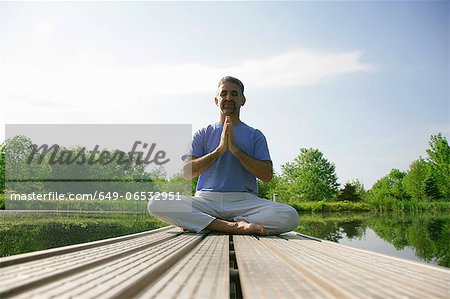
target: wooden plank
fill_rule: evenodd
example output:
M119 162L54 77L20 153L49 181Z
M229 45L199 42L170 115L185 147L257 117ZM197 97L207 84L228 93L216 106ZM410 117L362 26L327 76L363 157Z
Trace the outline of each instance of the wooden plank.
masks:
M217 298L228 299L230 292L229 261L229 235L207 235L203 241L181 260L169 271L160 277L158 281L151 285L138 294L137 298Z
M149 235L169 230L173 230L174 229L173 225L157 229L129 235L101 240L79 244L72 245L61 247L44 250L5 257L0 258L0 269L10 265L16 265L20 263L28 262L53 256L61 255L65 253L76 252L82 250L100 246L110 244L121 242L127 240L138 238Z
M0 273L0 297L28 298L33 297L52 298L230 298L229 236L217 234L206 235L192 234L181 234L179 229L169 228L131 238L124 238L116 242L94 242L96 246L81 244L74 250L59 249L52 250L49 256L35 253L28 262L19 257L16 264L3 267ZM233 236L235 252L243 298L396 298L400 297L415 298L450 298L450 270L386 256L292 233L276 237Z
M300 251L306 253L310 256L318 255L320 260L332 261L338 268L345 264L347 268L353 267L357 278L365 274L369 277L376 278L380 287L384 286L388 287L389 291L397 290L409 294L417 294L426 293L426 297L434 296L439 298L445 290L450 294L450 270L444 267L434 266L393 257L364 250L353 248L329 241L323 241L319 243L307 242L302 242L298 239L290 242L288 246L282 242L271 242L278 252L283 246L283 254L300 259Z
M236 254L243 292L247 297L266 298L274 296L281 298L292 296L284 291L280 291L277 282L285 285L284 280L288 279L291 284L298 284L297 277L302 276L305 281L295 297L328 296L339 298L354 297L397 297L420 298L449 298L450 292L450 270L443 268L430 266L394 258L348 247L332 242L324 241L320 242L302 237L295 238L287 236L282 238L270 237L262 238L258 240L247 237L235 237ZM267 278L270 272L280 271L276 268L269 271L261 269L261 263L270 268L270 264L286 265L286 272L293 278L283 277L271 283ZM258 280L267 288L265 289L254 285ZM308 293L311 289L315 289L315 293Z
M150 247L125 255L79 273L58 279L18 295L17 298L27 298L35 296L43 298L57 297L66 298L70 297L83 298L129 298L133 296L145 287L149 282L154 281L200 242L204 238L200 235L189 234L185 234L167 240L163 243Z
M152 247L169 239L174 238L180 233L180 229L172 228L160 230L151 234L140 234L136 237L130 238L123 238L122 241L110 243L107 239L103 242L95 242L96 247L88 246L79 246L83 250L66 253L65 247L60 250L62 254L56 255L57 250L53 250L50 257L43 258L37 253L38 259L23 264L23 258L18 257L19 265L12 265L2 268L0 275L0 297L9 296L22 292L27 289L39 286L67 276L75 274L130 254Z
M311 275L309 269L306 268L301 271L297 268L292 266L285 260L266 249L257 238L250 236L233 236L237 262L242 292L244 298L357 298L349 293L344 289L337 288L318 277ZM280 238L275 239L285 242L287 241Z

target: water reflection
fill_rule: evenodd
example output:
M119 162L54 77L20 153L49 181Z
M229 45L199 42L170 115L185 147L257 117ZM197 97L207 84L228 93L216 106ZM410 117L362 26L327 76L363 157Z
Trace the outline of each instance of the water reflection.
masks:
M297 231L316 237L374 251L399 257L413 259L450 268L450 217L446 214L321 214L302 214L300 218L300 225Z
M160 227L164 224L158 220L150 217L147 213L54 213L14 212L2 211L0 214L0 257L41 250L120 236L144 231Z

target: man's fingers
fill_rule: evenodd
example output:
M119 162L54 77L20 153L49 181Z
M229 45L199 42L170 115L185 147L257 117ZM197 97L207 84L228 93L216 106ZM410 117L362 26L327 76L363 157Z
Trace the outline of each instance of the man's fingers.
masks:
M229 126L224 126L223 129L222 135L226 138L227 138L229 132L228 127Z
M228 126L227 122L224 122L224 124L222 132L222 136L226 135L227 134Z
M229 122L225 122L223 130L224 130L224 134L228 135L227 136L229 135L231 130L232 130L231 124Z
M227 133L230 138L231 138L230 141L234 141L232 140L234 133L232 125L229 125L227 129Z

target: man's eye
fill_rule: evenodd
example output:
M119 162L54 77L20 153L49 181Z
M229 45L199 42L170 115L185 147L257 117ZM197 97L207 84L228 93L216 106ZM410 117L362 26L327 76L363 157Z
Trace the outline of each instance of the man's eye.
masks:
M230 94L233 96L235 96L239 95L235 92Z
M220 94L221 96L225 96L226 94L226 92L221 92Z

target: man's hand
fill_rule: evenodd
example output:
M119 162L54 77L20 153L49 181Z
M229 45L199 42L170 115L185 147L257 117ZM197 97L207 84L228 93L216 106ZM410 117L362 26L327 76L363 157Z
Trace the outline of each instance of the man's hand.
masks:
M222 134L222 138L224 132L226 133L228 150L236 157L243 167L253 175L258 178L266 182L271 181L273 174L272 161L263 161L257 160L249 156L242 151L236 146L234 136L234 132L232 126L230 117L226 116L224 124L224 128Z
M232 126L230 117L226 116L219 144L215 150L208 154L199 158L193 156L186 160L183 169L183 176L188 180L196 177L211 166L214 162L228 150L232 153L246 170L256 177L266 182L271 181L273 173L272 162L270 161L263 161L257 160L247 155L236 146L234 136L234 132Z
M229 148L228 144L229 136L229 130L232 129L231 122L227 115L227 121L225 121L220 140L219 144L215 150L201 157L197 157L191 156L186 159L183 168L183 177L188 180L189 180L198 176L207 169L221 156L226 153Z
M234 155L235 155L241 150L235 145L234 140L234 133L230 118L228 115L225 120L224 127L224 131L225 129L225 125L227 129L227 136L226 134L228 149Z
M229 130L232 129L231 122L230 124L229 116L227 116L225 121L220 140L220 142L216 150L220 156L222 155L228 150Z

